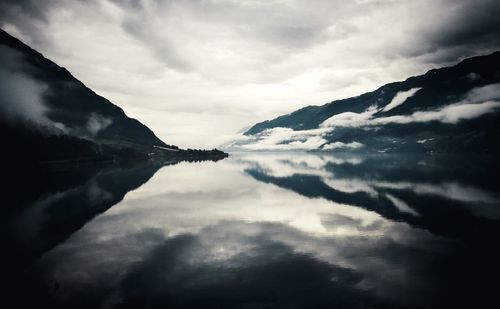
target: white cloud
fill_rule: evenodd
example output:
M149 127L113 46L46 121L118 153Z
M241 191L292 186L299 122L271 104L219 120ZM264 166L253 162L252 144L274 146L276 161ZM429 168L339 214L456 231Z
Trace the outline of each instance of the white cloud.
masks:
M6 120L18 120L29 121L36 124L45 126L52 125L51 121L45 116L48 109L43 102L43 96L47 88L47 86L29 77L22 73L23 62L22 55L14 50L4 46L0 46L0 61L1 65L0 70L0 116Z
M356 127L366 125L375 113L378 112L376 106L371 106L364 112L360 113L350 112L346 112L334 115L323 122L320 126L324 128L331 127Z
M497 84L491 84L480 87L477 87L473 89L467 94L466 99L468 101L473 102L477 102L493 100L499 100L500 98L500 83L495 83Z
M327 0L310 2L305 0L281 1L112 1L102 0L80 1L52 1L13 1L1 2L0 24L49 58L68 69L92 89L124 108L128 115L138 118L153 129L165 141L187 147L214 147L223 141L219 136L229 135L248 125L286 113L306 105L324 103L369 91L385 83L406 78L438 65L456 62L458 58L492 50L491 45L457 50L447 42L444 49L438 48L444 30L455 32L459 29L466 29L469 24L462 16L468 16L470 4L466 2L454 5L455 10L448 10L449 1L331 1Z
M398 92L394 97L389 104L388 104L381 110L385 112L390 110L402 104L410 97L414 95L417 91L421 89L422 88L416 87L418 88L413 88L409 90L405 91Z
M40 125L46 125L50 123L49 119L45 115L47 109L43 103L42 96L47 88L46 86L24 76L19 74L0 69L0 93L2 94L0 98L0 116L8 117L6 119L16 119L27 120Z
M434 111L415 112L409 116L394 116L371 119L364 124L367 125L383 125L392 123L405 124L416 122L424 122L437 121L445 123L455 124L462 120L473 119L489 113L496 112L500 107L500 102L491 101L475 104L471 103L458 103L449 105Z
M110 125L112 124L112 119L110 119L99 114L93 113L89 116L86 126L87 131L90 132L91 136L94 137L98 134L98 132L104 129Z
M250 138L250 140L244 142L241 146L241 148L249 150L265 150L270 151L277 150L281 151L292 150L311 150L318 149L327 142L321 135L326 131L323 129L308 130L298 131L288 128L277 127L277 128L268 129Z
M455 124L463 120L474 119L489 113L497 112L500 107L500 101L491 101L500 97L500 84L493 84L474 88L467 93L462 101L452 104L444 106L434 110L420 111L415 112L410 115L399 115L384 117L374 117L375 114L381 110L376 107L372 106L362 113L347 112L338 114L331 117L321 123L320 127L324 129L338 127L355 127L384 125L393 123L402 124L407 124L417 122L423 122L438 121L444 123ZM397 94L391 102L381 111L387 111L402 103L410 96L417 92L421 88L414 88L406 92Z
M325 120L318 129L304 130L294 130L290 128L277 127L269 129L249 137L243 135L235 140L226 149L233 147L249 150L310 150L357 149L363 146L360 142L353 141L348 143L338 141L330 142L325 138L326 134L333 131L337 127L352 127L381 126L389 124L402 124L419 123L435 121L448 124L456 124L461 121L477 118L500 110L500 101L480 101L484 99L495 98L500 95L500 83L475 88L468 92L462 101L432 110L414 112L410 115L399 115L384 117L374 116L381 111L389 110L402 103L421 88L413 88L408 91L397 93L389 105L382 109L371 106L361 113L345 112L337 114ZM419 140L418 143L424 143L428 140ZM392 107L388 108L392 103Z
M111 125L112 119L103 116L97 113L91 113L88 117L84 125L74 125L72 126L51 120L47 115L54 111L44 100L44 96L49 89L48 85L27 75L22 73L25 70L31 70L31 65L20 53L10 48L0 46L0 58L2 66L0 69L0 98L0 116L5 121L21 121L36 125L40 129L44 131L48 130L52 133L64 133L86 138L92 138L96 136L99 131Z

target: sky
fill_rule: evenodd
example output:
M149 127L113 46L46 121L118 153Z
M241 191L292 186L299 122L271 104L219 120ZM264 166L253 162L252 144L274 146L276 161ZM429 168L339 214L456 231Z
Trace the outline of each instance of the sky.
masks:
M495 0L342 0L188 0L184 1L132 0L0 0L0 27L67 69L76 77L96 92L123 108L127 114L146 124L165 142L183 147L213 148L235 138L238 133L259 121L270 119L308 105L317 105L371 91L386 83L423 73L432 68L453 64L464 58L500 50L500 2Z

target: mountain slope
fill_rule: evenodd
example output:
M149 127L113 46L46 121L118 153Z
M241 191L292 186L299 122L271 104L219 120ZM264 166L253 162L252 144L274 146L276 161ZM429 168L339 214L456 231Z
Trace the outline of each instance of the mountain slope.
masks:
M124 158L147 158L152 156L173 157L185 159L207 159L222 158L227 155L219 151L183 150L163 142L146 126L137 120L127 116L122 109L94 92L73 76L64 68L59 66L17 39L0 29L0 140L3 149L0 153L4 162L15 160L27 162L70 160L89 160L94 161Z
M10 91L11 96L2 96L2 105L10 106L9 117L15 116L75 136L85 137L95 140L123 140L139 144L150 145L167 146L150 129L135 119L127 117L122 109L95 93L74 77L64 68L60 67L23 43L0 29L0 55L2 60L1 73L0 77L3 85L1 92L5 93L6 86L14 86L28 92L32 97L26 98ZM18 103L24 99L37 99L40 106L34 106L35 102L28 102ZM16 105L24 105L24 109L15 109Z
M250 150L337 150L344 149L360 151L376 151L381 152L414 151L439 152L462 151L488 153L500 153L499 143L494 142L500 131L500 51L491 55L469 58L452 67L430 70L426 74L409 78L404 81L387 84L374 91L350 98L331 102L321 106L308 106L286 115L256 124L246 131L241 140L233 143L232 147Z

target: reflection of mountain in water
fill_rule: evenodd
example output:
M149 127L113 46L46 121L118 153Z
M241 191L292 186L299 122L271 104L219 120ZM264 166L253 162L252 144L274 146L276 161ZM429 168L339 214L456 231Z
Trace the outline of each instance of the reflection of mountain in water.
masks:
M125 192L147 180L160 165L135 165L101 169L81 174L73 184L53 186L48 183L46 193L40 193L25 203L24 211L9 211L11 226L38 227L43 233L37 235L34 228L9 243L29 244L38 242L52 248L16 275L18 307L83 308L423 308L441 308L480 307L496 297L496 281L499 276L498 255L491 250L498 231L493 224L498 221L494 166L487 169L476 169L473 165L458 169L453 165L465 163L460 160L447 158L444 166L438 158L393 157L383 156L353 158L282 153L237 155L221 163L181 164L160 170L147 184L125 198L123 202L90 221L85 221L123 197ZM76 205L75 217L60 203L51 202L46 208L43 201L54 201L65 198ZM66 220L77 232L67 227L64 238L52 238L56 228L64 230Z
M4 258L8 262L1 265L15 272L17 267L12 268L12 264L21 266L62 242L97 215L103 212L123 199L126 193L139 187L149 180L162 166L176 163L175 161L169 162L147 162L129 162L118 165L80 167L75 169L58 166L47 170L32 174L24 186L19 186L20 181L14 182L15 186L10 186L6 199L9 205L7 214L2 220L2 234L10 236L4 243Z
M375 212L388 219L406 223L414 227L427 230L429 235L450 240L455 245L451 248L425 256L405 275L408 284L417 282L414 271L421 272L429 285L431 281L437 284L436 296L427 296L433 308L449 307L458 308L482 307L497 298L495 288L500 272L498 261L500 256L495 248L500 232L500 203L498 174L499 166L494 160L486 158L464 159L457 157L370 156L360 157L338 157L307 154L302 155L281 153L243 157L243 161L248 165L245 172L256 180L290 190L307 197L324 199L334 202L331 206L335 208L345 204ZM390 245L386 248L378 247L389 256L397 257L391 265L396 269L399 263L412 265L411 258L416 252L410 253ZM336 221L322 224L340 225Z
M442 235L473 239L479 234L492 235L486 231L497 231L498 219L500 219L500 197L496 194L498 163L482 158L481 168L469 160L454 157L389 156L385 155L350 158L340 158L329 156L273 154L247 157L252 166L246 169L247 174L260 181L273 184L286 189L292 190L306 197L321 197L337 203L353 205L376 212L391 220L403 221L415 226L424 228Z

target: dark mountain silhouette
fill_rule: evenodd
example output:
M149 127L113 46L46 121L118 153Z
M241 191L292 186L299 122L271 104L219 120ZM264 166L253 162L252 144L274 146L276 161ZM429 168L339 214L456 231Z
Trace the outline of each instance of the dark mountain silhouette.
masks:
M200 157L205 155L214 156L223 156L222 152L200 153L180 150L177 146L169 145L162 141L146 126L137 120L127 116L123 110L106 99L98 95L73 76L68 70L59 66L17 39L0 29L0 132L0 138L3 145L2 156L10 160L19 159L26 161L40 161L74 159L85 160L101 160L121 158L141 158L154 156Z
M320 133L322 137L326 142L315 149L322 149L325 144L335 142L348 143L357 142L365 145L358 150L391 152L404 151L447 152L459 151L481 153L500 153L500 145L495 141L500 131L500 115L498 106L500 101L500 51L493 54L466 59L454 66L431 70L423 75L411 77L404 81L387 84L374 91L355 97L335 101L319 106L308 106L283 116L257 123L244 133L248 137L260 138L266 130L279 127L293 129L298 135L312 129L327 128L328 124L335 129ZM330 118L339 115L344 116L345 122L340 125ZM241 144L253 143L254 138ZM359 121L359 115L364 115L365 119ZM285 140L283 144L293 142Z

